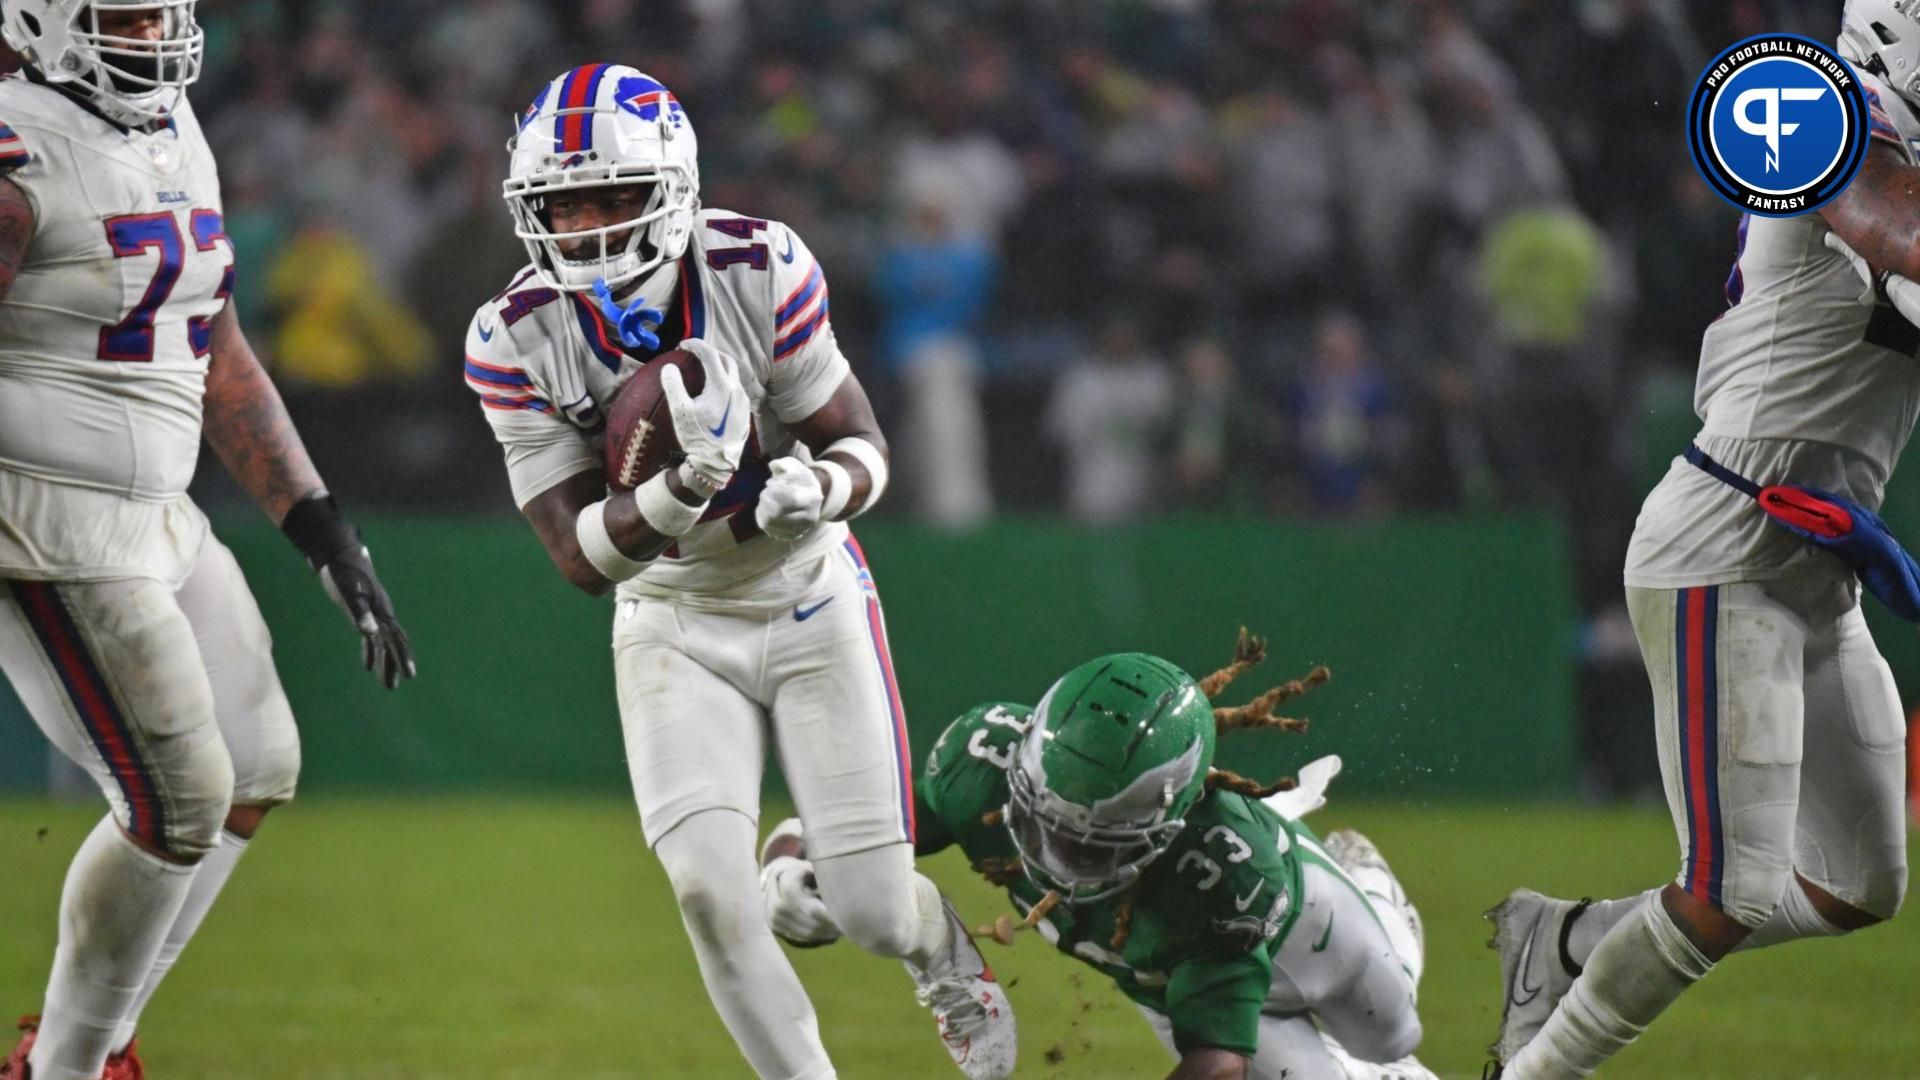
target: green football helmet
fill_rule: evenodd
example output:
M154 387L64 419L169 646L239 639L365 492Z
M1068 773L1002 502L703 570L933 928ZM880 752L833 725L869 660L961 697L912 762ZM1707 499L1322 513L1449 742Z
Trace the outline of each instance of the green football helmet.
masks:
M1211 703L1191 676L1166 660L1138 653L1108 655L1077 667L1057 681L1034 710L1030 727L1008 771L1010 794L1004 818L1030 878L1072 903L1101 899L1129 886L1152 860L1162 853L1184 826L1184 817L1202 794L1215 749L1215 727Z

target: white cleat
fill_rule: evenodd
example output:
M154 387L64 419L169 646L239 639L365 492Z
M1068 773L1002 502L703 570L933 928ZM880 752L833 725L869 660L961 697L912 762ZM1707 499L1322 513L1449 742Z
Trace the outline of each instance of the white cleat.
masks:
M1571 967L1565 951L1568 927L1592 902L1559 900L1525 888L1517 889L1483 916L1496 927L1488 946L1500 954L1504 999L1501 1029L1490 1051L1496 1061L1505 1064L1540 1031L1579 973L1578 967Z
M942 1043L961 1072L971 1080L1004 1080L1013 1073L1017 1055L1017 1035L1013 1007L950 901L942 897L950 932L950 942L926 972L907 965L918 987L915 997L922 1006L932 1009Z

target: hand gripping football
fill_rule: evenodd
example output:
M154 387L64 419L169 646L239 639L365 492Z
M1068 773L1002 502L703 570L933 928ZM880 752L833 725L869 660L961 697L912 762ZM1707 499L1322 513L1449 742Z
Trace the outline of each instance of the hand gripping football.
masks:
M674 349L655 358L638 370L618 389L608 409L604 448L606 473L610 487L617 491L631 490L650 479L662 469L684 460L659 377L669 364L679 366L688 394L698 396L705 386L705 373L697 357L685 350Z

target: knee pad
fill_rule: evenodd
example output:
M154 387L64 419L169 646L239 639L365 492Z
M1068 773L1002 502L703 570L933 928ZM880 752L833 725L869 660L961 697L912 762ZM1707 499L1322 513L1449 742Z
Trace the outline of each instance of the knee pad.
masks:
M710 942L722 941L741 931L735 922L749 912L764 925L765 915L761 905L758 878L753 865L753 822L731 811L706 811L689 816L653 846L668 876L688 932Z
M882 956L899 957L908 955L917 945L920 924L911 851L903 843L815 861L815 871L823 902L844 936L866 951Z
M232 802L233 770L229 753L218 738L207 738L187 753L172 756L164 768L155 770L154 782L159 789L158 803L165 818L158 843L166 855L195 861L211 852L217 844ZM112 800L115 818L122 828L136 835L132 809L117 791Z
M270 710L261 716L257 727L249 733L251 745L232 746L234 761L234 802L247 805L273 806L292 801L302 765L301 747L290 711L281 697L278 711Z

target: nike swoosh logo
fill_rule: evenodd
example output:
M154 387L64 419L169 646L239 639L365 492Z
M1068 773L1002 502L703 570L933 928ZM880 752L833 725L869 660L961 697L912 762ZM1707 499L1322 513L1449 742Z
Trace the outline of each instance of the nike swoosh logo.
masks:
M790 264L793 260L794 256L793 249L793 240L790 232L786 239L786 249L779 254L784 263Z
M1332 928L1334 924L1334 917L1330 915L1327 925L1320 939L1312 946L1311 951L1317 953L1324 951L1329 944Z
M804 608L796 606L793 612L793 616L796 621L804 622L832 602L832 596L808 608Z
M1265 882L1259 882L1245 897L1235 896L1235 904L1237 912L1245 912L1265 887Z
M710 430L710 434L717 438L724 436L731 410L731 403L730 401L718 425Z
M1510 992L1511 1003L1515 1006L1525 1006L1537 997L1542 990L1542 986L1527 986L1527 975L1536 936L1530 932L1518 961L1516 982L1517 990L1525 992L1525 997L1521 997L1518 993Z
M478 328L479 337L484 342L490 342L495 332L495 329L482 326Z

